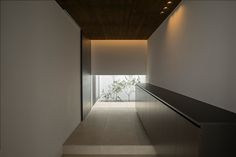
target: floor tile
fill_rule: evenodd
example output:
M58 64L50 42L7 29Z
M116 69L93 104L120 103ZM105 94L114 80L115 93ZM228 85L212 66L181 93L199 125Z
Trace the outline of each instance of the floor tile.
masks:
M102 102L100 103L96 103L86 120L80 124L80 126L76 129L65 143L65 145L89 145L87 144L96 145L109 145L107 144L116 145L146 145L150 144L150 142L137 116L134 103L125 102L117 103Z

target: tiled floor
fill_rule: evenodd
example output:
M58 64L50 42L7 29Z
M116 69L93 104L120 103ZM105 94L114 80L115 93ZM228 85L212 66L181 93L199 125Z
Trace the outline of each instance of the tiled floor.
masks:
M154 150L149 141L137 116L135 108L134 103L130 102L128 103L126 102L122 103L100 102L96 103L86 120L82 122L76 130L72 134L65 143L64 148L64 154L87 154L79 157L90 157L91 154L100 157L108 157L107 154L112 154L116 157L121 157L118 154L122 157L130 157L128 155L134 155L138 157L146 157L144 155L148 154L150 155L154 154ZM68 155L66 157L76 157L78 156Z

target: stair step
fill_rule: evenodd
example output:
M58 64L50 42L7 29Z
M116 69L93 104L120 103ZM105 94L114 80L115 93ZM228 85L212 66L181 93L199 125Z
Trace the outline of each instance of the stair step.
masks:
M61 157L156 157L158 156L152 155L99 155L95 154L93 155L64 155Z
M83 154L81 155L156 155L156 152L153 146L151 145L64 145L63 148L63 154L79 155Z

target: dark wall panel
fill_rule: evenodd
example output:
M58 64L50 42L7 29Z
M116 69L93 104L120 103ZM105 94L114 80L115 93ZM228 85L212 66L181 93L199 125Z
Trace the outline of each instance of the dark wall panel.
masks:
M236 133L236 114L199 101L150 84L146 83L147 84L140 84L136 86L136 102L135 102L138 115L151 141L156 148L158 157L224 157L222 156L232 157L236 157Z
M92 78L91 73L91 40L87 38L83 35L83 32L81 32L81 78L82 76L81 80L82 94L81 98L82 104L81 110L82 108L82 120L86 118L86 117L90 111L92 106L91 97L91 89L92 85L91 82Z
M136 106L140 119L150 139L156 150L158 156L163 157L198 157L198 146L200 134L200 129L181 116L171 109L138 87L136 89L136 100L137 98Z

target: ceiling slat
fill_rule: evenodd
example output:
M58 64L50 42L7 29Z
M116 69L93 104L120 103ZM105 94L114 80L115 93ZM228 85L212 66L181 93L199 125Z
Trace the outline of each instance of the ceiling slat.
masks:
M175 8L179 4L181 0L171 0L173 4L167 4L168 0L57 0L58 4L70 14L82 29L87 37L91 39L147 39L153 33ZM164 14L160 14L164 7L164 6L168 6L168 8Z

